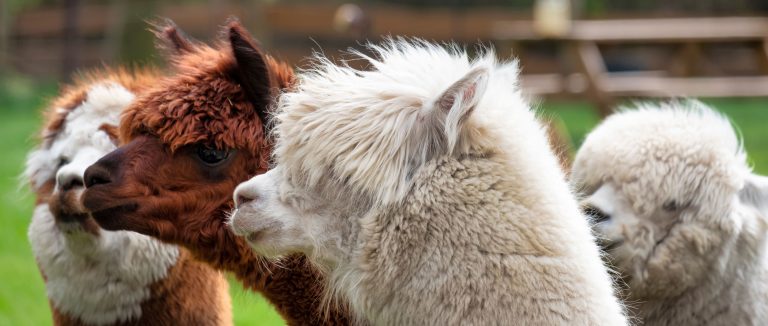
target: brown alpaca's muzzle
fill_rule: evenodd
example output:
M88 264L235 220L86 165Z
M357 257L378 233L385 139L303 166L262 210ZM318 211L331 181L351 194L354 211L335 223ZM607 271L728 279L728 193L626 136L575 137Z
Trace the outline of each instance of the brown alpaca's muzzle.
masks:
M82 197L82 204L91 214L101 227L108 230L121 230L127 227L127 215L134 212L138 209L138 204L131 198L135 195L125 191L125 187L121 177L123 174L121 170L123 157L133 146L124 146L113 151L100 159L86 170L83 178L86 189Z

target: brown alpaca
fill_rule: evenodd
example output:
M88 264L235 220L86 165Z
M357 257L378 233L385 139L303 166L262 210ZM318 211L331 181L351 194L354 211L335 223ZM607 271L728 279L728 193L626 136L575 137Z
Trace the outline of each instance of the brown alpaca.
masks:
M232 318L227 283L221 273L193 259L187 250L134 233L122 231L115 232L101 229L81 205L84 170L103 155L116 148L116 129L120 113L144 87L156 79L156 73L148 70L132 73L122 70L93 72L63 91L51 104L46 113L41 144L29 154L25 172L36 195L36 206L28 235L40 270L44 278L55 325L232 325Z
M328 315L319 313L322 278L320 273L307 264L304 256L290 256L278 262L271 262L253 253L244 240L235 236L227 225L228 213L233 206L232 193L237 184L267 170L271 144L266 138L265 121L268 109L278 91L292 85L294 76L289 67L262 53L258 45L238 22L232 20L225 29L226 39L215 48L188 40L171 24L157 34L170 50L175 74L158 82L135 101L126 111L120 125L121 138L126 144L100 160L87 170L84 203L102 227L112 230L131 230L186 247L199 259L219 269L232 271L246 287L262 293L290 324L348 324L347 311L332 308Z

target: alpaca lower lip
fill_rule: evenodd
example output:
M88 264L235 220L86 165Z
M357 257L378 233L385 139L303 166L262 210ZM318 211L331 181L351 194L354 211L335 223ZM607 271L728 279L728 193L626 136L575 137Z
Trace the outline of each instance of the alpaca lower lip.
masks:
M64 223L73 223L75 222L80 223L84 221L91 216L87 213L79 213L63 212L54 213L54 217L55 217L57 221Z
M121 215L131 213L138 209L138 204L134 203L127 204L124 204L98 210L91 213L93 217L102 228L109 230L118 230L122 228Z

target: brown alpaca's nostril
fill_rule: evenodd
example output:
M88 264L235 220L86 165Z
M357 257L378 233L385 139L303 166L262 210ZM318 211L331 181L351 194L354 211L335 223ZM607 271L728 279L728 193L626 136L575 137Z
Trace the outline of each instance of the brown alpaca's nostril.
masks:
M101 184L107 184L112 181L109 172L98 164L96 164L89 167L85 172L84 176L85 184L86 188Z

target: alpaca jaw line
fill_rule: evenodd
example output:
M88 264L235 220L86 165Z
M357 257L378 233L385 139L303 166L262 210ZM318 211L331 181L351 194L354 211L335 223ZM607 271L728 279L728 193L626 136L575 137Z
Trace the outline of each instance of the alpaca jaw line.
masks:
M119 231L123 229L121 226L123 225L121 215L124 214L129 214L138 210L139 206L136 202L129 203L116 205L91 211L91 215L97 222L102 229L113 231Z

